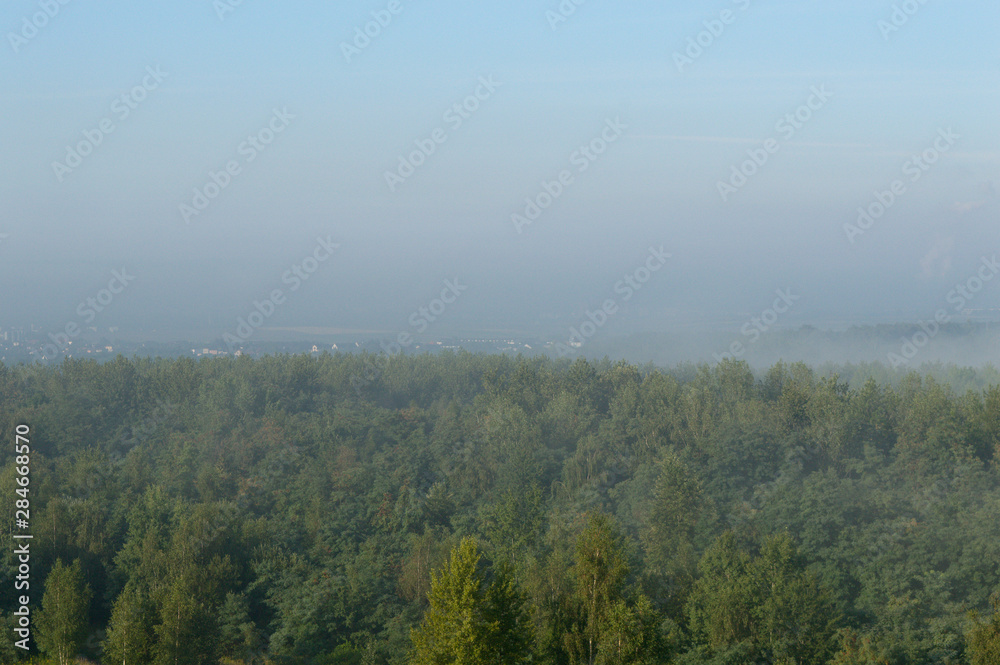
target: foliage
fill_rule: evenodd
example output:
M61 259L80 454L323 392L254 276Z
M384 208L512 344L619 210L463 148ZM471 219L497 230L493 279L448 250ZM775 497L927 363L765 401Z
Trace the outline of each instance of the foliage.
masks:
M60 665L66 665L79 654L87 634L87 620L92 591L84 582L80 560L76 558L70 566L63 565L62 559L58 559L46 579L41 611L37 618L37 640L41 651Z
M1000 623L989 594L1000 587L1000 453L1000 393L995 372L932 368L924 375L866 365L822 369L780 363L757 376L741 361L662 370L606 360L593 362L447 353L431 356L319 355L166 360L120 358L105 364L69 358L57 366L0 366L0 428L31 425L32 604L39 653L22 654L9 643L15 594L0 594L0 661L81 656L109 664L253 663L401 665L413 657L421 662L520 660L551 665L623 663L996 664ZM11 497L17 487L14 452L6 451L0 469L0 493ZM10 547L0 561L0 585L12 590L20 565Z
M465 538L452 552L446 567L432 578L428 610L420 627L413 632L414 649L410 662L414 665L513 665L525 661L530 651L529 635L522 605L523 601L509 576L500 569L489 580L490 572L484 565L475 539Z
M978 613L973 612L970 618L972 624L968 632L968 638L970 657L970 665L988 665L1000 662L1000 594L995 594L991 600L993 613L985 620L980 620Z

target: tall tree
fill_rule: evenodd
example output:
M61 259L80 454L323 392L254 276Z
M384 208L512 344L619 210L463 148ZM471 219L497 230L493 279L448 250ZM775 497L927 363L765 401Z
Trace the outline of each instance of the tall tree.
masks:
M529 614L525 606L526 598L517 585L511 564L502 561L494 570L494 576L487 589L486 595L487 615L491 623L497 626L494 648L497 663L505 665L518 663L524 660L530 655L533 644L533 634Z
M221 589L232 568L229 558L216 556L206 563L178 562L173 565L160 593L159 602L159 622L154 628L157 638L154 662L158 665L201 665L215 662L219 646L218 621ZM173 556L177 556L175 547Z
M107 665L142 665L149 662L151 641L151 609L148 602L144 601L143 594L133 585L128 585L117 598L113 606L103 659Z
M410 661L413 665L513 665L524 661L530 653L529 627L523 611L523 599L513 586L512 579L501 570L491 581L475 540L467 537L453 550L446 566L436 575L432 574L429 608L420 627L412 632L413 649Z
M86 638L87 633L89 604L92 594L90 587L84 583L81 565L78 558L69 566L65 566L60 558L56 563L46 579L41 611L39 613L37 623L37 642L42 652L62 665L66 665L77 656Z
M647 525L641 534L648 564L648 572L659 580L663 601L672 615L679 617L683 607L683 603L694 581L697 563L693 542L695 530L702 505L703 490L699 481L676 455L668 454L660 465L659 474L654 487Z
M587 526L577 540L574 569L576 582L576 594L581 616L576 630L567 635L566 644L572 662L596 663L602 639L613 604L622 598L628 570L621 540L609 516L599 513L590 514Z
M244 594L236 594L229 592L219 611L218 625L221 651L226 657L250 661L254 653L259 652L264 643L258 628L251 618L248 600Z
M752 558L732 532L727 532L718 538L703 556L699 564L700 577L693 590L686 607L689 625L692 631L699 639L714 649L751 639L753 632L752 612L756 601L752 577Z
M633 604L619 599L612 605L606 617L600 656L602 665L652 665L666 662L669 655L666 649L667 645L660 634L660 618L647 596L639 595Z

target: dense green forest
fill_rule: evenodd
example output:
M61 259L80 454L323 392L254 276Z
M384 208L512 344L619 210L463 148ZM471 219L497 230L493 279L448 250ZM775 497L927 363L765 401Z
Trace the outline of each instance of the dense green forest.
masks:
M0 365L0 426L6 438L0 484L13 536L18 484L15 427L30 426L31 652L16 648L18 558L10 536L0 572L0 661L70 662L77 656L110 665L262 664L656 664L999 664L1000 660L1000 387L978 383L976 372L953 370L950 382L914 373L871 378L872 368L843 377L781 363L758 375L739 362L661 370L622 363L517 358L462 353L427 356L338 355L96 362L70 359L55 367Z

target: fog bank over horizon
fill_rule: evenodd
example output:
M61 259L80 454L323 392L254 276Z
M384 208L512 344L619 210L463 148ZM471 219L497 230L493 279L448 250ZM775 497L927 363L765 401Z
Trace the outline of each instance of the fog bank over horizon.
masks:
M1000 6L985 0L926 3L901 16L898 2L767 3L748 0L574 5L517 1L483 7L458 2L329 4L199 3L145 7L114 0L97 9L71 2L38 20L38 2L17 0L0 7L6 45L0 55L0 146L0 329L34 330L43 341L68 330L164 341L236 338L248 345L302 328L332 329L372 337L408 334L427 340L495 333L556 341L587 325L586 345L613 356L618 343L656 358L711 359L754 327L763 339L746 356L776 357L762 337L809 326L836 331L855 325L992 321L1000 309L1000 238L997 233L1000 173L1000 55L995 48ZM816 360L853 354L849 344L835 353L793 334L795 354ZM673 352L635 342L643 335L673 340ZM994 358L991 343L975 342L969 360Z

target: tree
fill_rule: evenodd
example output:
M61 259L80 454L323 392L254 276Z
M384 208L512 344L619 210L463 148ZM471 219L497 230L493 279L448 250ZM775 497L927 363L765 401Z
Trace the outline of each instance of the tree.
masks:
M22 639L14 629L19 627L18 617L0 611L0 651L0 662L5 663L15 663L22 659L27 652L25 652L14 644Z
M749 647L757 656L776 663L823 663L832 655L833 637L838 620L829 593L818 582L815 576L805 570L794 545L787 534L766 538L755 558L731 531L720 537L705 554L699 566L702 577L697 582L687 604L689 623L693 633L719 652L738 646Z
M577 539L573 570L575 590L571 612L576 620L564 636L564 648L571 664L604 665L641 665L664 662L669 655L660 629L662 616L655 609L649 599L627 584L629 570L626 560L626 546L611 518L596 512L589 517L587 526Z
M69 566L65 566L58 558L46 580L41 610L37 622L37 642L42 652L62 665L66 665L78 654L87 634L89 604L92 594L90 587L84 583L81 565L78 558Z
M161 595L159 607L159 622L154 629L158 638L154 663L158 665L200 665L215 662L218 646L216 597L219 592L219 580L228 573L230 566L228 558L215 557L203 568L191 563L176 566Z
M400 593L408 601L423 604L430 594L430 571L437 569L442 562L446 561L451 548L448 535L443 528L428 527L421 535L409 534L408 553L403 559L398 581Z
M668 655L665 644L660 632L659 617L647 596L639 595L634 603L630 604L623 600L617 600L611 607L605 620L604 637L601 645L600 662L609 665L634 665L660 663L665 662Z
M679 615L685 598L694 581L697 563L693 542L695 530L702 504L703 490L698 480L676 455L669 454L660 465L660 472L655 484L649 513L648 524L641 534L648 564L648 572L661 580L664 599L672 615Z
M880 655L873 636L860 634L851 629L842 629L840 632L841 648L830 662L830 665L883 665L889 661Z
M972 625L967 634L968 651L971 665L994 665L1000 662L1000 594L994 594L991 599L993 614L984 621L980 619L978 613L972 612L971 617Z
M566 643L572 662L584 662L594 665L599 654L603 635L607 626L609 614L615 602L622 599L628 568L623 552L623 544L610 518L603 514L595 513L590 515L587 526L577 540L574 570L576 582L576 596L581 612L580 625L567 636Z
M759 594L758 606L755 615L760 638L775 662L804 663L824 663L832 654L836 625L839 621L830 593L819 582L816 576L806 570L795 546L788 533L766 538L754 566L753 580Z
M512 568L508 563L501 562L494 572L494 578L487 588L486 597L487 613L488 619L498 627L494 643L497 658L496 662L504 665L520 662L530 654L533 640L532 627L525 606L526 598L517 586Z
M495 554L495 559L501 559L513 566L517 563L517 559L527 551L542 525L542 504L540 487L536 482L529 490L517 492L507 491L496 503L488 504L481 510L485 535Z
M106 665L142 665L149 662L149 653L151 642L151 618L149 605L144 601L141 593L134 585L128 585L114 602L104 655Z
M245 595L229 592L219 612L219 634L221 650L227 656L233 658L240 658L246 661L250 660L252 655L260 650L263 645L263 640L257 627L250 617L250 610L248 601Z
M466 538L452 551L449 561L439 574L432 574L429 608L420 627L412 632L413 649L410 662L414 665L513 665L524 661L530 652L529 625L524 615L522 597L502 567L491 581L474 538Z
M695 585L686 607L690 627L693 633L712 648L718 648L751 639L753 633L751 617L756 600L752 580L752 560L745 548L741 546L733 532L727 532L718 538L703 556L699 565L700 578Z

